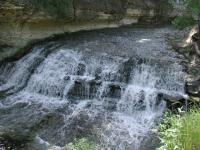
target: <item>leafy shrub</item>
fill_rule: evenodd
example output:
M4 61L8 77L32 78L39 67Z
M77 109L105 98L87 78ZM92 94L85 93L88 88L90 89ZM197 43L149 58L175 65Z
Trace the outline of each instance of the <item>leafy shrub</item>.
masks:
M188 11L189 14L190 12L191 17L177 17L172 23L176 28L181 29L182 29L188 26L193 25L196 23L197 24L198 22L200 28L200 0L183 0L183 2Z
M44 11L48 13L52 16L54 16L60 18L72 18L73 16L73 11L74 13L73 6L73 0L30 0L31 4L36 8Z
M192 110L184 115L173 115L169 113L166 114L163 123L160 125L159 130L161 141L164 145L161 147L157 149L160 150L199 150L200 148L200 110Z
M188 9L194 14L199 16L200 18L200 1L198 0L186 0L185 2Z
M184 28L195 24L195 20L191 17L177 17L172 21L172 25L176 28L180 29L184 29Z
M77 140L76 138L71 144L70 142L67 146L66 144L66 149L69 150L95 150L95 144L87 139L85 138L84 138Z

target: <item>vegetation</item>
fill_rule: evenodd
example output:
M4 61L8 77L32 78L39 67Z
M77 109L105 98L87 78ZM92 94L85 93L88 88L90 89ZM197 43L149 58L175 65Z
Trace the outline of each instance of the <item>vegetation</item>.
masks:
M177 115L175 115L171 113L166 113L162 124L159 127L160 138L162 143L165 144L161 147L157 149L159 150L199 150L200 148L200 111L199 109L191 110L190 112L186 113L184 112L179 109L179 114Z
M198 0L184 0L185 4L186 7L189 12L191 12L191 16L185 17L180 17L174 18L176 19L172 21L172 23L175 27L179 29L183 29L183 28L196 24L194 23L198 23L200 29L200 1Z
M85 138L84 138L77 140L76 138L71 144L70 142L67 146L66 144L66 149L69 150L95 150L95 144L87 139Z
M186 0L186 5L189 11L190 10L194 16L195 14L196 16L199 21L200 17L200 1L198 0Z
M54 16L60 18L72 18L73 16L73 0L32 0L30 1L32 5L36 8L40 10L42 10L46 12L52 16Z
M196 23L194 19L191 17L176 17L172 22L172 24L175 28L180 29L184 29L184 28L195 24Z
M197 20L199 28L200 31L200 0L186 0L186 4L188 9L190 10L192 14L195 19L196 20ZM199 35L200 37L200 33L199 31Z

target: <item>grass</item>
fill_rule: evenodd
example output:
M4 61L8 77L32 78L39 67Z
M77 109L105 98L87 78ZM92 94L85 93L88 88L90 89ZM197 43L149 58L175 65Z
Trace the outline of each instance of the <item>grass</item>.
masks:
M200 150L200 110L198 109L194 109L196 110L191 110L190 112L183 114L183 112L182 112L178 115L173 115L170 113L166 113L162 124L159 127L160 138L163 145L159 148L156 150Z

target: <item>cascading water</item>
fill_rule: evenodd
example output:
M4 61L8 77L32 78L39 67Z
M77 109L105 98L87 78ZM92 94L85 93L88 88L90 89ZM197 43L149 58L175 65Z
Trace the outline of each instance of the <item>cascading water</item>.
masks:
M184 80L185 74L176 53L169 51L164 36L171 30L167 29L140 29L124 28L107 31L95 31L76 35L70 35L58 40L47 42L42 45L34 47L31 52L20 60L15 62L1 64L0 69L0 92L3 96L0 102L0 136L13 138L15 140L21 139L26 140L36 137L50 143L50 145L45 142L47 150L52 144L61 147L70 142L77 137L87 137L94 140L97 144L97 149L104 150L137 150L144 149L144 144L149 136L156 119L160 116L165 108L165 103L162 96L177 97L185 98L184 87L185 82Z

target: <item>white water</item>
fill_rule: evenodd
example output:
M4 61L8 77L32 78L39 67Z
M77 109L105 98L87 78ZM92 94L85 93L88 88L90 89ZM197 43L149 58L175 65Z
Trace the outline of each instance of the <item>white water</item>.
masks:
M46 141L57 146L62 146L77 136L95 138L99 149L104 150L137 150L141 149L141 144L144 144L146 139L150 133L155 121L162 113L165 108L165 103L158 94L163 94L174 97L185 97L184 88L184 73L177 60L169 55L169 61L166 60L167 56L161 61L155 57L151 48L152 55L148 51L139 44L136 48L136 52L140 47L142 62L134 55L130 57L118 55L114 56L106 52L90 52L82 50L82 43L74 48L57 48L49 54L44 54L45 48L36 48L29 54L14 64L1 65L0 77L3 81L0 90L6 91L14 94L4 99L1 103L0 109L13 108L20 112L20 108L14 107L24 103L28 107L37 119L38 114L46 115L59 114L62 118L59 122L56 127L51 124L47 124L48 130L43 129L39 130L37 134ZM128 40L132 41L132 38L119 37L113 38L111 43L114 41L120 43L119 39L122 39L121 45L117 45L113 50L118 47L122 47ZM162 44L159 52L167 54L166 49L166 45ZM145 43L150 41L136 39L134 43L141 43L145 46ZM152 46L156 48L154 52L158 53L158 48L155 41ZM2 121L1 126L5 126L10 121ZM143 58L144 53L149 54L149 59ZM22 116L25 120L22 124L26 124L26 118L29 120L28 116ZM95 42L88 43L87 47L90 48ZM6 116L11 118L16 115L11 113ZM131 59L133 63L126 63ZM146 46L150 46L148 42Z

